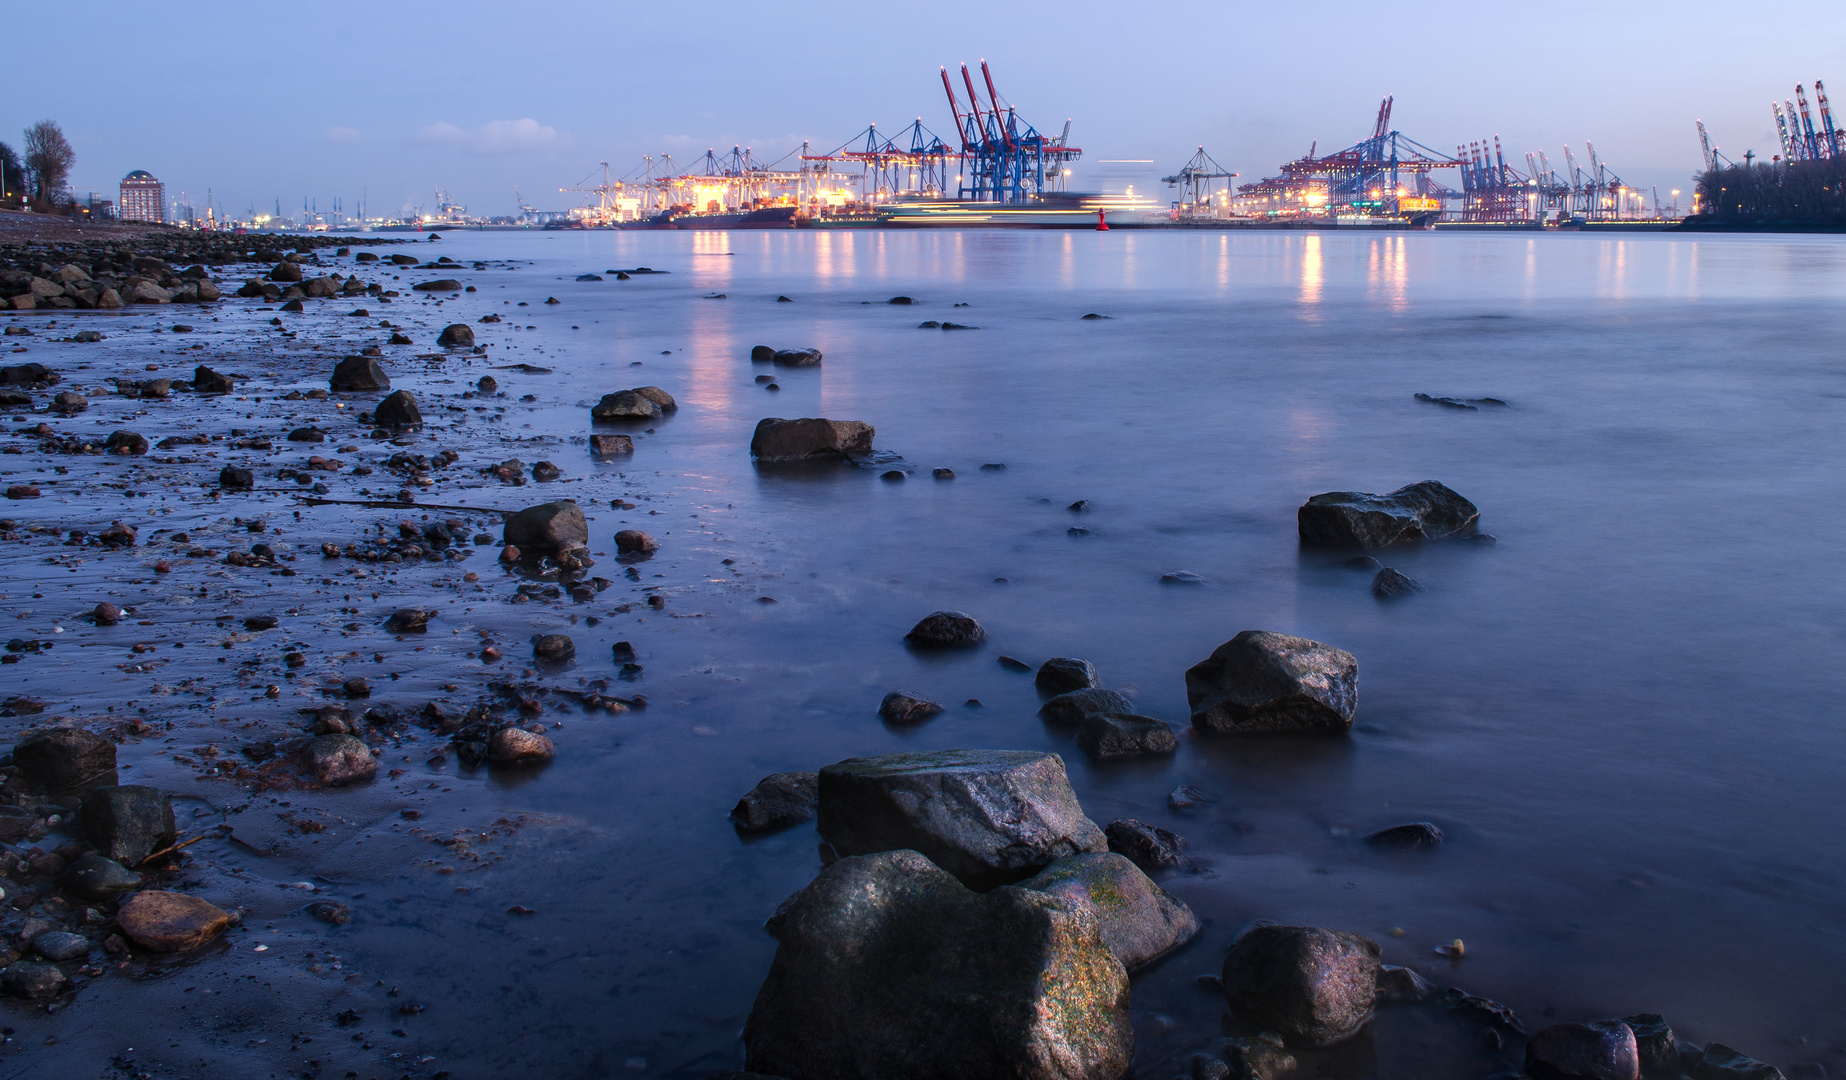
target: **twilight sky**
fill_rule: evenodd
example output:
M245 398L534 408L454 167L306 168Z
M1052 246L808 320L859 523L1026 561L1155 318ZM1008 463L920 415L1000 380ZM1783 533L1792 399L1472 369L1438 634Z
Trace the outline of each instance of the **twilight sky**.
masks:
M1512 164L1542 148L1560 169L1566 142L1582 158L1586 139L1629 184L1687 189L1700 160L1693 120L1702 118L1726 154L1777 152L1769 102L1830 77L1846 114L1846 4L1800 0L1766 9L1700 0L1675 5L1561 1L1545 5L1223 4L1023 3L808 3L588 4L322 0L306 6L203 1L178 8L105 1L85 9L21 4L4 18L6 93L0 95L0 139L18 148L21 129L42 117L60 122L78 153L73 186L110 193L125 172L143 167L202 204L207 187L224 209L299 212L304 196L356 211L363 190L375 215L429 205L438 183L476 214L515 213L514 187L540 209L563 209L583 197L556 189L582 182L606 159L618 173L664 151L682 163L738 143L774 159L806 140L831 150L874 121L893 133L918 117L946 140L953 134L937 68L989 59L1002 97L1047 134L1073 119L1072 142L1086 151L1072 187L1169 194L1151 180L1178 167L1200 144L1247 182L1318 142L1323 153L1366 136L1381 96L1395 94L1394 128L1439 150L1499 133ZM1106 164L1102 159L1153 159L1154 164Z

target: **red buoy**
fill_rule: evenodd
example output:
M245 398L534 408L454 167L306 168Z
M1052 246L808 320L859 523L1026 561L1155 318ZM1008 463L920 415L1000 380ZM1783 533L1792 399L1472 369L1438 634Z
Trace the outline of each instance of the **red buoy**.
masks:
M1105 211L1098 209L1098 224L1095 229L1098 231L1108 231L1110 228L1106 222Z

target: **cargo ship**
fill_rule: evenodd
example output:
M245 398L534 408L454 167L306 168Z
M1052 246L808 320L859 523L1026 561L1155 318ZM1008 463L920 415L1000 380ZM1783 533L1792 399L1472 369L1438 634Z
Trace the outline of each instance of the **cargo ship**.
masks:
M624 223L617 227L625 230L641 230L762 229L794 227L797 208L791 205L774 205L748 210L729 210L698 212L686 207L674 207L645 220Z

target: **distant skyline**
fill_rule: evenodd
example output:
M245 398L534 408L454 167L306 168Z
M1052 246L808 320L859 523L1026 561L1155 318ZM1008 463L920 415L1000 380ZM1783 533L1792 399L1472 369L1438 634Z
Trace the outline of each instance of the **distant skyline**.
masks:
M205 2L175 12L107 2L75 20L69 11L33 5L7 13L7 94L0 98L0 139L18 149L23 127L46 117L60 123L78 153L72 186L111 197L122 175L145 168L166 183L169 198L204 204L207 188L224 210L299 213L303 198L383 215L432 205L436 185L478 215L515 214L514 187L535 207L561 211L583 199L558 188L597 182L603 159L617 176L664 152L683 165L738 144L771 161L807 141L831 150L873 122L892 134L919 118L946 141L954 136L937 69L989 60L1002 98L1049 135L1072 119L1072 143L1086 151L1071 186L1172 196L1156 179L1177 169L1200 145L1247 183L1308 150L1335 151L1367 135L1381 97L1395 95L1394 127L1439 151L1499 134L1510 163L1523 170L1527 151L1543 150L1561 170L1565 143L1584 159L1586 141L1631 186L1686 192L1700 163L1694 120L1702 119L1727 156L1779 153L1769 103L1829 77L1846 112L1846 4L1794 3L1764 20L1739 20L1734 4L1620 6L1569 1L1544 7L1395 8L1345 3L1142 9L1078 0L1053 6L944 3L916 6L819 3L787 8L719 1L696 6L433 3L360 4L337 0L307 8Z

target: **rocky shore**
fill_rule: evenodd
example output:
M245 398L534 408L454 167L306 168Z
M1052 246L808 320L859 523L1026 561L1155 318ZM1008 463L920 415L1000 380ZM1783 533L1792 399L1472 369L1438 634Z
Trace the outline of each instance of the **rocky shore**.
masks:
M414 1049L439 1012L397 994L395 971L347 969L338 937L377 897L308 849L334 836L385 841L401 864L449 879L530 823L462 819L445 783L463 770L519 786L572 757L578 727L647 717L649 637L692 594L649 576L675 565L677 538L647 518L671 496L643 467L653 426L695 406L679 386L563 386L507 351L516 308L548 302L537 286L493 301L475 291L516 265L448 259L427 243L360 250L351 242L152 235L0 247L5 330L0 547L8 756L0 759L0 979L18 1048L43 1056L86 1010L131 1011L137 1047L183 1047L158 1066L130 1060L124 1075L486 1076L483 1069ZM986 1076L1111 1080L1127 1075L1249 1080L1371 1076L1379 1058L1425 1055L1452 1075L1599 1079L1773 1080L1778 1070L1717 1042L1684 1042L1659 1014L1534 1019L1416 965L1384 963L1390 943L1336 925L1206 925L1175 885L1200 872L1184 836L1159 824L1085 809L1060 755L1014 748L996 745L817 760L735 793L740 845L813 821L822 845L813 879L772 910L740 913L775 944L734 1060L676 1064L674 1074L812 1080ZM1145 715L1086 658L996 659L1038 691L1041 721L1100 769L1124 769L1244 738L1346 739L1361 713L1360 658L1336 645L1258 626L1152 677L1185 683L1186 725ZM1384 599L1418 587L1368 554L1415 542L1488 546L1478 506L1437 481L1386 492L1301 492L1299 543L1346 553ZM854 462L899 482L915 471L876 442L878 417L764 417L734 456L769 471ZM1183 964L1222 1015L1215 1028L1165 1033L1186 1054L1136 1058L1136 975ZM919 611L903 645L929 658L995 649L977 614ZM187 1011L211 993L260 1014L231 1068L201 1065L229 1021ZM913 730L946 710L912 687L884 685L867 720ZM581 411L581 435L564 439L514 430L512 405L541 398ZM1409 859L1434 855L1445 837L1431 822L1401 821L1362 841ZM729 560L699 587L753 603L775 600ZM819 349L759 346L736 364L817 368ZM1391 1048L1373 1033L1382 1013L1412 1015L1425 1043ZM539 914L518 896L493 894L482 916L517 922ZM1176 812L1214 797L1184 786L1168 797ZM282 975L270 960L306 954Z

